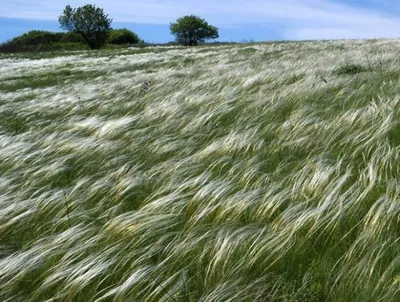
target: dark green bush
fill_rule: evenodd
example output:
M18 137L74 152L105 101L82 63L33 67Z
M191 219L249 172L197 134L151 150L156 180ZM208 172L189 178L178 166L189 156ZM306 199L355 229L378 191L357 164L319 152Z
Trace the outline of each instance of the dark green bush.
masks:
M0 45L0 52L4 53L23 52L47 51L62 50L83 50L88 48L85 41L80 34L72 32L53 32L36 30L32 30L11 40L7 41ZM108 39L109 47L123 47L123 45L130 45L135 44L135 46L146 46L146 43L142 40L133 32L127 29L119 29L115 30L112 30Z
M135 44L139 42L140 41L138 35L133 32L125 28L121 29L114 29L110 31L109 37L107 43L114 44Z
M9 40L1 44L0 45L0 52L5 53L10 53L15 52L17 51L17 47L14 43L13 45L11 40Z
M0 52L6 53L19 52L51 51L56 50L78 50L87 49L85 42L81 36L76 33L55 32L41 31L37 30L33 30L6 42L0 45Z
M88 46L84 43L68 42L56 42L58 43L53 43L41 44L35 47L34 51L46 51L65 50L87 50Z
M15 38L11 41L13 44L22 45L32 45L30 46L49 43L59 42L63 37L64 33L56 33L45 31L33 30L20 36Z
M64 33L60 41L62 43L85 43L85 42L81 35L77 33L71 32L66 32L68 33Z

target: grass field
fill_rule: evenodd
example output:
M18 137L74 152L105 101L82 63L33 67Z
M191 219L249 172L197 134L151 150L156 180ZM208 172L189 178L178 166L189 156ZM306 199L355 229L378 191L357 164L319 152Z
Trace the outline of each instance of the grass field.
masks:
M400 40L370 40L278 43L189 48L160 47L109 51L7 55L0 56L0 301L166 301L170 302L219 301L400 301L400 56ZM148 90L142 89L149 80Z

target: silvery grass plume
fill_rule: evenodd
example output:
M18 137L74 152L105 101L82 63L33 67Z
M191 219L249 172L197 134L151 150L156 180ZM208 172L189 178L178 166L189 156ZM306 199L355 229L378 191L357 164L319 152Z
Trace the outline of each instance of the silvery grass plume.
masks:
M20 55L0 58L0 300L5 301L312 301L400 301L399 193L400 152L398 40L392 40L274 43L254 45L205 46L192 49L168 47L73 53L55 57ZM149 79L152 84L145 94L140 93Z

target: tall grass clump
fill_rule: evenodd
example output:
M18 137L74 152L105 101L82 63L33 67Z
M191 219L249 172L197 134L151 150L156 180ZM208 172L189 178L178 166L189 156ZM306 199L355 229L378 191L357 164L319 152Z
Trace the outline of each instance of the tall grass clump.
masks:
M400 301L400 275L400 210L398 199L400 192L399 86L400 74L397 64L398 41L394 40L275 43L244 45L203 46L199 48L156 47L140 50L124 49L66 53L61 56L1 56L0 68L0 301L298 301ZM345 63L343 57L350 57L363 66L380 66L381 73L367 72L350 79L342 74L354 73L352 68L339 73L333 71Z
M338 75L352 75L360 73L367 71L367 70L368 69L360 64L348 63L346 64L341 66L334 70L334 73Z

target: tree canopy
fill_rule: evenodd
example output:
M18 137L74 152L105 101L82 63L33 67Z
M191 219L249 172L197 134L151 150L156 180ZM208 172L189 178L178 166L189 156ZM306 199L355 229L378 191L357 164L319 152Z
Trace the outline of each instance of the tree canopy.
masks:
M112 19L108 18L108 15L104 13L103 9L88 4L82 7L73 8L69 5L66 6L61 16L59 16L59 22L62 29L80 34L92 50L93 49L97 49L102 47L106 43L111 27Z
M170 23L170 28L171 34L175 35L177 42L183 45L188 46L194 46L201 42L210 39L215 39L219 37L218 30L215 26L210 25L203 19L197 16L193 15L188 15L177 19L175 23Z

